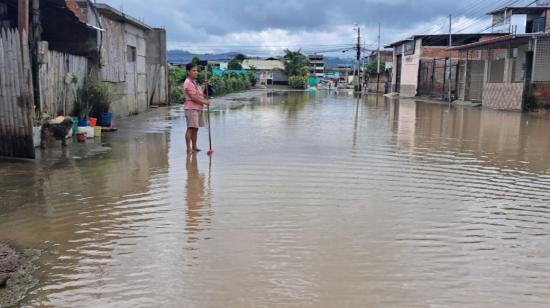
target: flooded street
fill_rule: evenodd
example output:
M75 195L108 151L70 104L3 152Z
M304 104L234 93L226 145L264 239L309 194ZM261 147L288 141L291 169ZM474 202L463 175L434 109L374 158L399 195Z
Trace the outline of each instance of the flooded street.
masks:
M23 306L88 307L546 307L550 299L550 120L520 113L475 109L370 96L362 99L323 92L280 92L251 101L216 107L211 116L214 156L209 160L206 128L199 131L200 154L187 157L185 153L185 121L182 107L163 108L118 122L119 132L104 136L101 144L70 144L66 152L53 145L35 162L0 160L0 241L43 250L36 275L40 282L24 300Z

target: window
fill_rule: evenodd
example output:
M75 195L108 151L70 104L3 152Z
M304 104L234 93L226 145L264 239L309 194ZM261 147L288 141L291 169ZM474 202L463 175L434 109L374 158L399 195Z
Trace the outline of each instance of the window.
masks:
M404 54L406 55L410 55L415 53L415 41L409 41L404 44Z
M127 49L127 62L136 62L136 47L130 46L128 44Z

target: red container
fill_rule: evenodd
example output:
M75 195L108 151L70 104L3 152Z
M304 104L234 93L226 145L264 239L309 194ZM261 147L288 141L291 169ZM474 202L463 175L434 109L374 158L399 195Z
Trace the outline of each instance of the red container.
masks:
M97 118L94 118L90 117L88 121L89 126L94 127L96 126L97 122Z

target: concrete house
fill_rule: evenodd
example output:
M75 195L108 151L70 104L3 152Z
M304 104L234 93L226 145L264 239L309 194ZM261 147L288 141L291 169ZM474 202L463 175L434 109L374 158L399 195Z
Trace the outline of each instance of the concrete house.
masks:
M447 92L449 69L453 70L451 76L456 75L456 66L458 62L459 53L455 51L451 52L451 61L448 60L449 54L449 35L416 35L390 44L384 47L393 49L393 67L391 79L392 86L391 91L398 94L403 97L413 97L419 95L445 96ZM452 46L457 46L485 40L505 34L452 34ZM455 83L451 85L456 95L456 81L450 80Z
M101 73L102 80L111 83L115 96L115 100L112 105L112 112L118 115L128 115L146 111L150 105L157 105L167 101L167 82L166 35L165 30L153 28L134 18L105 4L95 4L100 15L101 25L104 30L101 48Z
M520 16L524 24L524 31L506 35L488 40L454 47L450 49L461 53L467 64L467 68L477 68L477 80L472 83L471 72L467 69L464 75L465 89L477 87L481 93L481 101L483 106L496 109L511 110L518 110L550 107L550 6L538 6L530 7L506 7L490 13L493 17L492 27L497 28L511 29L516 27L512 24L512 17ZM466 97L465 100L472 100L472 97Z

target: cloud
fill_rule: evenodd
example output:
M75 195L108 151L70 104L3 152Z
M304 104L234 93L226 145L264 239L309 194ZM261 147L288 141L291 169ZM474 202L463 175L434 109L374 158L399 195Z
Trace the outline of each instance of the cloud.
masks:
M353 28L355 23L359 23L368 44L376 41L378 23L382 23L382 43L389 43L412 34L436 32L445 34L448 30L447 18L448 12L458 12L454 23L458 28L471 25L467 33L481 28L486 19L480 17L487 11L501 5L493 0L474 0L452 1L430 0L343 0L336 1L292 0L261 1L253 0L228 1L224 0L156 0L152 1L138 0L104 0L105 2L138 18L153 26L167 28L169 48L181 48L198 52L238 50L244 52L270 53L274 52L281 53L283 47L296 49L301 47L305 49L315 46L320 48L353 43L355 35Z

